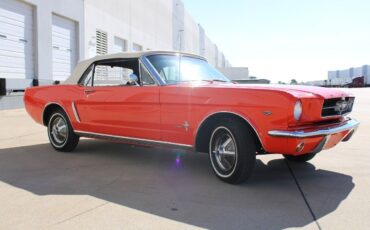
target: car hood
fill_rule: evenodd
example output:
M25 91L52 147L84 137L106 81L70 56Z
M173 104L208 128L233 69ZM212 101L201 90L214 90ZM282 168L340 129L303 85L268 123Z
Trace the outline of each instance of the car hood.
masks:
M261 90L275 91L279 91L287 93L299 98L300 97L314 97L312 96L320 97L325 99L343 97L349 96L348 93L342 91L338 89L328 88L309 86L305 86L283 85L276 85L272 84L270 85L240 84L228 84L214 83L208 85L211 87L220 87L240 89Z

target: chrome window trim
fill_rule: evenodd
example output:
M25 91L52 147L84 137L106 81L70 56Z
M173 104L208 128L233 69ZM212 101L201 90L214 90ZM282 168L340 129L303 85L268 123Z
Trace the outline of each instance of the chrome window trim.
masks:
M246 118L240 114L235 112L228 111L224 110L226 111L219 111L212 113L208 115L204 118L202 120L199 124L196 130L194 143L196 144L197 134L198 136L199 129L208 118L214 115L224 113L232 114L237 116L241 118L249 124L255 132L256 133L259 140L263 149L265 149L264 147L264 143L263 143L259 133L255 127L251 124L250 120Z
M86 87L90 87L90 86L86 85L87 84L84 82L85 83L81 82L86 80L86 77L89 72L87 72L90 67L92 67L92 68L91 72L92 70L91 82L91 87L93 85L93 77L95 73L95 62L91 64L84 70L84 71L82 75L80 77L77 84L78 85Z
M162 55L177 56L190 57L195 58L206 61L207 62L208 62L207 59L201 56L200 56L193 54L177 52L175 53L173 52L159 51L160 52L145 54L140 57L145 57L158 55Z
M100 133L75 130L75 133L85 137L100 138L116 139L120 140L125 141L131 144L146 144L153 145L153 143L160 145L164 145L177 146L188 149L192 149L194 147L191 145L183 144L171 142L161 141L148 139L131 137L124 136L112 135Z
M146 68L151 76L155 78L156 81L162 86L162 85L166 85L166 81L165 83L162 78L161 78L159 74L154 67L146 57L147 56L141 56L139 59L143 64Z
M106 58L108 59L97 60L93 62L84 70L82 74L79 78L77 85L83 86L86 87L102 87L100 86L94 86L95 69L97 65L98 65L103 62L110 61L119 61L121 60L126 61L133 60L137 60L138 62L139 76L140 74L140 58ZM91 81L91 86L86 86L85 84L81 84L81 80L82 81L84 76L87 72L87 71L92 65L93 67L93 73ZM117 87L117 86L112 85L112 86Z
M160 85L160 84L156 78L152 76L152 75L146 66L140 58L139 59L139 69L140 85L143 86L147 87L148 86L156 86ZM148 72L150 77L152 78L155 83L154 85L143 85L142 76L141 67L142 67Z

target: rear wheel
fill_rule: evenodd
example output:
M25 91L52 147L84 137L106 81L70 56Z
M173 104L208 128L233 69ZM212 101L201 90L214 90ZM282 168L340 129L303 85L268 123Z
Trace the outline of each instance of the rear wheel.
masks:
M297 155L299 156L287 155L283 155L287 160L297 162L306 162L314 158L316 154L317 153L307 153L309 154Z
M226 119L216 124L212 132L209 144L209 154L212 167L216 175L222 180L228 183L235 184L241 183L250 177L254 169L256 158L256 145L254 141L253 134L247 127L238 120L230 119Z
M64 111L60 109L56 109L51 115L48 124L48 129L47 129L49 140L51 144L56 150L65 152L69 152L75 149L79 141L79 137L75 134L68 118Z

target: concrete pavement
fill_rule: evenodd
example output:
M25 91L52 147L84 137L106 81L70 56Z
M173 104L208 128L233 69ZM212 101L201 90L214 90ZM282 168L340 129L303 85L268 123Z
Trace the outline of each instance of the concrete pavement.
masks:
M36 124L28 117L23 109L0 111L0 216L0 229L176 229L210 228L215 229L281 229L285 228L326 229L367 229L370 224L370 156L370 148L367 144L370 132L370 89L355 89L351 90L357 97L354 111L351 116L361 120L361 127L350 142L342 143L335 148L321 153L308 164L287 163L280 155L259 156L254 176L249 182L236 186L226 184L218 180L213 174L206 154L188 153L174 150L143 148L95 140L83 139L74 153L61 153L54 151L48 143L45 127Z

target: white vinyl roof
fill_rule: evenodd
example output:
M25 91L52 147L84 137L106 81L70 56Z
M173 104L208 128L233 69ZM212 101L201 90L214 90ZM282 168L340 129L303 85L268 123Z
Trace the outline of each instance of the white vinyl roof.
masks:
M80 78L87 68L93 63L97 61L103 60L121 58L123 59L128 58L126 59L135 58L139 58L142 56L152 55L159 54L182 54L192 56L203 59L205 59L204 57L197 55L189 53L170 51L141 51L139 52L124 52L113 54L102 55L96 56L92 58L84 60L78 63L68 79L67 79L61 84L78 84L78 82Z

